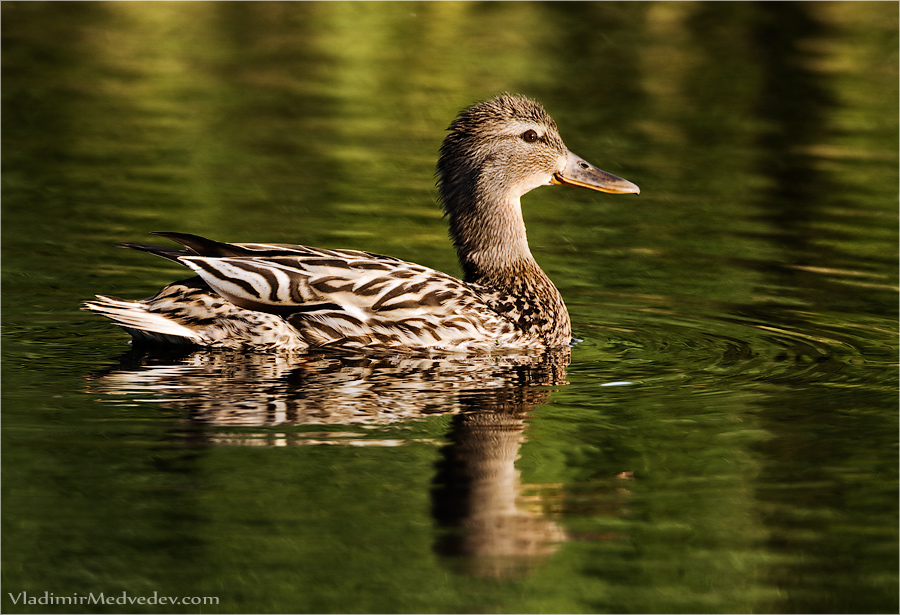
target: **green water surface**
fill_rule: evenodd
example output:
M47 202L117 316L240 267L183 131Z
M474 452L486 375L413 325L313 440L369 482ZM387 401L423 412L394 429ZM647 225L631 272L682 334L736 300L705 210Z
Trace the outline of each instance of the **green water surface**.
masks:
M3 281L2 612L29 612L411 612L440 613L897 612L898 18L895 2L760 3L2 2L2 261ZM183 231L225 240L295 243L384 253L459 274L432 178L444 129L461 108L502 91L522 92L543 102L572 152L641 186L639 198L557 187L539 189L522 199L532 252L565 297L579 344L564 356L484 359L254 356L220 352L170 354L130 351L125 332L78 307L96 292L140 299L188 273L173 263L113 247L116 241L150 241L149 231ZM78 604L78 596L215 597L215 604Z

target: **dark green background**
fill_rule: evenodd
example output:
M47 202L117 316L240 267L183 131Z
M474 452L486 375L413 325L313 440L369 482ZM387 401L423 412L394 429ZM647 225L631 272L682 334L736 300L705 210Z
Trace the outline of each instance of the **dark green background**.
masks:
M152 612L897 612L897 358L898 16L892 2L716 3L294 3L2 2L3 612L121 612L123 607L16 606L9 593L219 596L218 607L127 608ZM461 107L505 90L542 100L572 152L641 186L641 197L615 197L568 188L542 188L522 199L533 253L566 298L579 339L565 378L530 415L517 467L535 513L565 529L570 539L522 573L497 579L441 554L433 491L460 404L489 407L496 401L478 366L473 382L454 392L429 371L374 369L369 382L414 390L404 396L433 416L370 424L236 427L196 419L188 396L302 394L328 409L334 394L276 374L242 379L225 369L203 374L190 393L150 386L123 391L96 385L95 375L118 364L128 336L77 307L96 292L141 299L185 273L169 262L111 247L117 241L147 241L150 230L178 230L230 241L289 242L377 251L458 273L433 186L434 163L445 128ZM516 370L502 390L522 394ZM285 441L332 446L246 446Z

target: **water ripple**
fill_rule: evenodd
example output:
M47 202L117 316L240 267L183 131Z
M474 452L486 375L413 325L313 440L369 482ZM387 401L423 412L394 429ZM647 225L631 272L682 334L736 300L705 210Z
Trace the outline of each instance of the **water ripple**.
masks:
M622 322L621 326L596 328L584 344L589 353L598 353L604 368L613 370L616 379L662 382L683 381L712 376L756 382L760 381L838 386L842 383L872 386L865 373L871 371L876 379L885 372L882 368L897 364L893 350L897 334L874 319L857 318L855 322L849 322L846 314L832 323L823 322L823 314L778 308L765 310L740 306L707 305L705 309L689 312L650 308L640 309ZM891 389L896 383L882 383L885 390Z

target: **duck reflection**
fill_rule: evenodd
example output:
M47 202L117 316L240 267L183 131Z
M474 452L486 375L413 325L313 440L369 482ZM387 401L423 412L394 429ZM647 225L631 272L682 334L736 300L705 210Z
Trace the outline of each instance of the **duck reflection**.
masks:
M540 510L528 510L522 505L520 475L515 466L520 447L525 440L525 419L530 409L546 400L547 391L522 388L487 392L476 401L477 408L455 416L450 436L451 444L443 449L443 460L439 464L432 494L433 516L446 531L437 548L443 554L456 557L457 566L477 576L514 576L525 572L556 549L556 545L565 538L563 531Z
M90 377L90 389L108 400L146 401L181 410L191 425L192 443L266 446L328 444L391 446L408 440L371 437L376 428L442 414L455 414L436 472L431 491L433 515L442 532L435 547L458 571L480 576L522 575L554 551L565 534L547 515L540 496L524 500L520 475L515 466L525 435L529 411L547 401L553 386L564 385L570 354L568 349L535 355L413 357L407 356L378 357L346 354L285 355L247 354L225 351L164 352L136 348L121 358L116 367ZM319 432L308 430L316 425L328 428ZM347 431L334 431L334 426L348 426Z

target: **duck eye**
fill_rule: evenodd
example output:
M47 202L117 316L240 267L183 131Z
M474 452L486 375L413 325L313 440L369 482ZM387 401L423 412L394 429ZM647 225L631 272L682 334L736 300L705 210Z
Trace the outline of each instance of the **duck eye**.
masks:
M521 137L523 140L529 143L533 143L537 141L539 137L536 131L532 129L529 129L522 134Z

